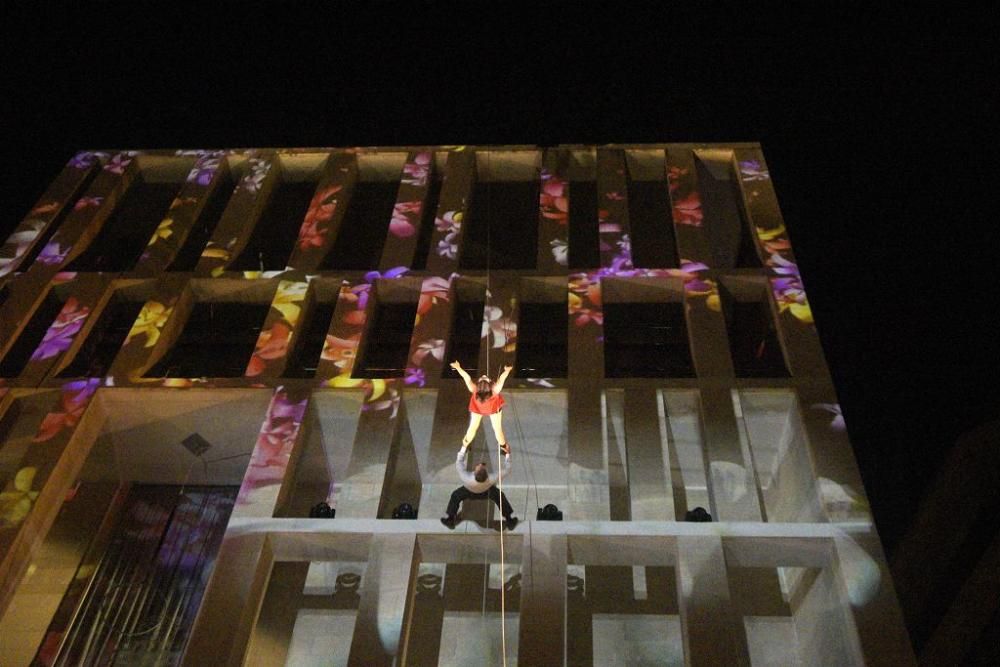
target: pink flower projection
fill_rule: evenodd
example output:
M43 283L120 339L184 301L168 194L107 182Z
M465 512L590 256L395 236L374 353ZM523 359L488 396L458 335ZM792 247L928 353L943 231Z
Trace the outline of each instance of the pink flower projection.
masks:
M582 327L590 323L603 326L603 316L600 278L597 274L579 273L569 276L569 291L568 300L569 314L572 318L575 326Z
M105 171L119 175L122 175L136 156L141 154L137 151L128 151L119 153L110 158L103 168Z
M692 191L685 197L675 202L673 206L673 219L676 224L687 225L698 227L702 226L703 218L703 212L701 207L700 194L696 191Z
M321 355L321 359L334 362L332 363L343 372L350 373L353 369L353 365L355 360L360 339L360 332L348 338L342 338L329 334L326 337L324 347Z
M80 198L74 205L73 210L78 211L90 207L99 207L105 198L101 196L86 196Z
M328 225L334 214L338 201L336 196L342 188L342 185L329 185L316 192L311 201L299 232L298 244L300 249L305 250L311 247L323 247L330 229Z
M287 467L293 445L298 434L308 399L295 400L290 397L283 387L279 387L272 397L265 420L260 430L252 455L237 498L237 504L250 504L254 491L264 487L280 484Z
M770 180L769 171L763 167L761 162L756 160L739 161L739 170L743 181L746 182Z
M260 375L266 368L269 361L282 358L287 354L289 341L291 336L292 329L286 322L280 321L261 332L245 373L249 377Z
M569 187L567 182L551 173L545 169L541 169L541 188L539 198L540 211L542 216L563 225L567 225L569 214Z
M394 205L392 216L389 227L390 233L397 237L404 238L409 238L416 234L417 229L419 225L423 204L420 200L416 201L399 202Z
M70 382L63 385L60 402L60 410L48 413L43 420L37 433L33 438L33 442L44 442L50 440L63 431L75 427L85 410L91 398L96 391L100 383L98 377Z
M430 152L422 152L415 155L412 161L408 161L404 166L403 171L404 176L401 180L401 184L417 187L425 187L430 173L430 167L432 155Z
M80 306L75 297L70 297L46 332L42 341L31 356L32 361L44 360L53 357L69 348L90 312L90 307Z

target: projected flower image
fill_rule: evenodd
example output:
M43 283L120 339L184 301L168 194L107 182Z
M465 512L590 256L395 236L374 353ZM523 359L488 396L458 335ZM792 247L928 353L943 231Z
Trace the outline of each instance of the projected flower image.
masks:
M90 312L90 308L79 304L75 297L70 297L45 333L42 341L31 356L32 361L48 359L68 349L79 331Z

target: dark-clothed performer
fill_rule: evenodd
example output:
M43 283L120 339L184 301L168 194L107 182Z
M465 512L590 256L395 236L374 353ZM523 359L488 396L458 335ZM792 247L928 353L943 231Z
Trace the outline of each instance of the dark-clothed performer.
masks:
M479 462L473 471L467 471L468 453L468 446L463 444L458 453L456 460L456 470L463 484L452 493L446 511L446 516L441 518L441 522L450 529L454 529L460 504L467 499L473 498L482 499L488 498L494 502L501 511L507 529L513 529L519 520L513 516L513 509L504 495L496 488L497 476L488 474L486 462ZM501 448L505 455L501 474L505 480L511 469L511 458L509 444Z

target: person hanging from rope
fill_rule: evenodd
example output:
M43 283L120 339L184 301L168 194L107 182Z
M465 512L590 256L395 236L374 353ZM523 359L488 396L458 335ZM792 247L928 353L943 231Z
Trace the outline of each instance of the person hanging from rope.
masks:
M506 497L496 486L498 476L489 474L486 462L479 462L471 473L467 468L469 446L464 442L456 458L456 469L463 485L453 491L446 510L446 515L439 520L450 529L455 529L460 504L469 498L493 500L504 517L504 524L508 530L515 529L519 519L513 515L513 509ZM506 479L511 469L510 445L504 444L501 448L505 456L500 476Z
M505 455L505 461L501 475L506 476L510 469L510 450L503 431L501 413L504 403L501 393L506 380L512 370L512 366L506 365L495 383L491 383L489 375L483 375L475 383L457 360L449 364L463 379L471 394L469 404L470 422L456 461L456 468L464 486L454 491L448 506L447 515L440 520L447 526L453 528L460 503L468 497L491 498L499 507L510 529L517 524L517 518L511 516L513 511L507 500L495 486L496 478L489 476L485 462L479 463L471 474L467 469L468 450L478 430L484 415L489 415L491 424L501 450Z
M501 394L504 384L512 369L510 365L504 366L503 370L495 383L491 382L488 375L482 375L474 384L468 373L461 366L457 360L449 364L463 379L471 394L469 405L470 417L470 423L462 442L464 447L469 447L478 430L484 415L488 415L495 435L502 450L507 444L502 425L502 417L501 412L505 402Z

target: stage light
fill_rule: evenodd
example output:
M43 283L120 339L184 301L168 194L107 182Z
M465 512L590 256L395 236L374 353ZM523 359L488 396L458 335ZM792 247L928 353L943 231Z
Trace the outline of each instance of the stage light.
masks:
M712 517L704 508L699 506L687 511L685 515L684 521L689 522L711 522L713 521Z
M540 521L561 521L563 518L563 512L559 510L557 506L553 504L548 504L543 507L537 509L536 519Z
M408 503L405 502L400 504L392 511L392 519L417 519L417 511Z
M326 501L317 504L310 508L309 515L310 518L334 518L336 510L330 506Z

